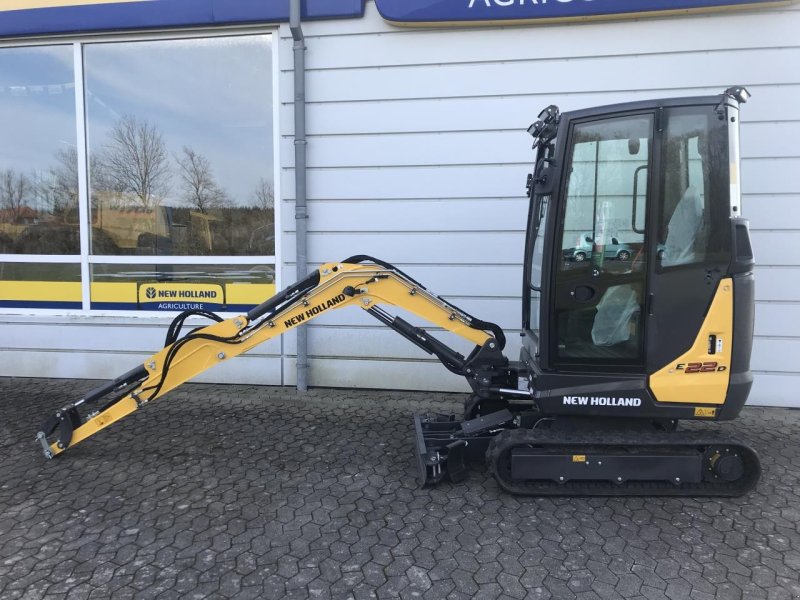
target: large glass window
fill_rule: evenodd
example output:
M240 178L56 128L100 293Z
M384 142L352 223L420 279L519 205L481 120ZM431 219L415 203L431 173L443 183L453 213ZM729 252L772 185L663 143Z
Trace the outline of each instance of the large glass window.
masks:
M727 202L711 202L712 198L729 194L727 123L719 118L713 107L672 108L668 112L663 154L665 164L662 186L662 198L658 232L658 257L661 269L720 261L725 263L728 234ZM712 216L711 210L718 210L721 214Z
M76 119L72 45L0 49L0 120L3 130L0 139L0 252L7 254L79 254Z
M643 357L642 315L646 259L644 229L646 220L648 175L652 143L653 117L646 114L575 124L571 137L570 168L566 191L560 259L555 292L557 339L556 356L561 359L585 362L624 359L639 360Z
M216 281L220 302L207 303L213 310L237 310L260 302L274 291L275 239L275 198L272 35L265 33L133 40L0 49L0 120L5 126L0 142L0 263L48 264L33 270L55 289L66 280L76 284L68 300L51 306L84 309L171 310L140 300L139 287L157 282L156 293L171 281L176 292ZM0 308L34 306L36 285L14 284L25 288L26 300L15 303L19 293L0 294ZM0 279L8 291L24 269L6 265ZM41 255L36 261L19 255ZM80 295L88 288L90 297Z
M597 266L613 270L642 269L644 236L651 117L640 117L615 119L575 126L574 149L569 177L562 243L562 270L574 269L586 260Z
M534 198L534 210L531 216L532 222L530 226L532 235L534 233L530 270L530 288L529 329L538 336L540 329L540 307L542 292L544 249L547 217L551 196L543 196Z
M0 143L0 308L15 307L61 309L81 309L80 250L75 95L72 45L0 49L0 122L3 128ZM59 255L60 261L46 263L20 255Z
M274 254L274 222L272 124L272 65L269 35L97 44L86 45L84 59L86 87L92 212L92 253L96 255L128 255L229 256Z

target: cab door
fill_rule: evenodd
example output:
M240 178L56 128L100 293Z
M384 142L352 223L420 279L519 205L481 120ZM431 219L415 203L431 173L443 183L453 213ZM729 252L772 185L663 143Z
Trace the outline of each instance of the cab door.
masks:
M647 346L648 372L658 371L677 359L694 344L721 280L728 276L731 253L731 219L728 124L720 115L718 105L677 106L665 108L662 118L659 177L655 185L659 190L651 217L655 257L650 286L651 301L648 313L650 329ZM720 351L725 350L731 342L731 334L719 340ZM708 349L712 354L718 352L715 346Z
M569 126L568 142L565 152L566 175L562 185L552 274L553 280L551 308L553 334L550 339L551 364L560 370L603 370L613 365L615 371L642 372L644 368L648 260L646 227L650 203L655 114L650 111L574 121Z

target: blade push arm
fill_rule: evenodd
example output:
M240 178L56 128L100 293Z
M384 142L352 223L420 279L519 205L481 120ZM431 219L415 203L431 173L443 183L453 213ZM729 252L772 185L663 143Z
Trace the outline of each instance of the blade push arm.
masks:
M478 391L494 383L489 371L508 365L502 353L506 337L497 325L478 320L430 292L423 286L392 265L367 256L356 256L341 262L325 264L306 278L243 315L225 320L204 311L188 311L179 315L169 328L164 348L121 377L95 389L79 400L65 406L43 424L37 436L47 458L53 457L217 364L227 361L328 311L348 306L358 306L427 352L434 355L452 372L465 376L474 390ZM398 306L475 344L474 349L466 358L431 336L428 332L386 312L380 305ZM218 322L179 337L184 321L191 316L204 316ZM85 407L102 402L100 408L82 417Z

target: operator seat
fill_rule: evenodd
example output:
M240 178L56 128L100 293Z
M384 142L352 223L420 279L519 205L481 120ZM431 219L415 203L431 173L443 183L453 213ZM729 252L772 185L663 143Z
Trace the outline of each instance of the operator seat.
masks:
M661 262L663 267L667 267L688 264L695 262L697 249L703 247L702 240L704 226L703 209L700 197L695 187L690 185L685 191L681 199L678 203L669 221L663 258Z

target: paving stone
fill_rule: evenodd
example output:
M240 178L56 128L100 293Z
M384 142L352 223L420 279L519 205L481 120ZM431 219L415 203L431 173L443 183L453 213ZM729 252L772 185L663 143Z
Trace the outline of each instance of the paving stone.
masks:
M750 443L762 457L763 475L757 490L740 499L649 498L518 498L506 494L477 466L463 483L419 490L412 455L411 412L459 412L463 395L317 389L305 394L282 388L190 384L182 387L52 461L45 461L31 440L37 424L68 398L78 397L96 383L87 381L0 378L0 432L0 599L173 598L458 599L727 599L732 598L793 600L800 597L800 457L797 452L800 411L746 407L740 419L717 427Z

